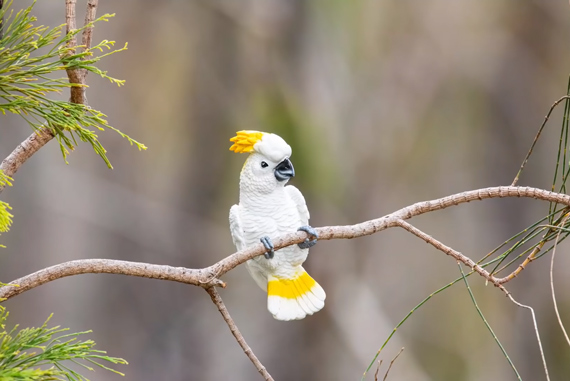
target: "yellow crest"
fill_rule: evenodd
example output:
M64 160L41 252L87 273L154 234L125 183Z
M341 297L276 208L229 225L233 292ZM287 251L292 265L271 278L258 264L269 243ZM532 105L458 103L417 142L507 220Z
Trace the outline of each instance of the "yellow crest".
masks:
M229 149L237 153L248 153L253 151L255 144L261 140L264 134L263 132L247 130L243 130L237 132L235 137L234 137L229 140L234 143Z

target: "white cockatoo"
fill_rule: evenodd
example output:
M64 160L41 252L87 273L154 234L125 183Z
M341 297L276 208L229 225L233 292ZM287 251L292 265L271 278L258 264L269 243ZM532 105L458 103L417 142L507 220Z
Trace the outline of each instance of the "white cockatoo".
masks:
M234 143L229 149L237 153L250 153L240 174L240 185L239 204L231 206L229 219L232 238L239 251L261 241L268 251L264 256L255 257L246 263L247 269L256 282L268 294L268 310L276 320L292 320L301 319L318 311L323 308L326 295L321 286L301 267L308 255L308 248L314 245L318 236L316 231L308 225L309 213L303 196L297 188L291 185L285 186L289 179L294 176L294 169L290 159L292 149L279 135L255 131L240 131L230 141ZM307 239L301 244L287 247L274 252L270 238L298 230L303 230L311 236L312 240Z

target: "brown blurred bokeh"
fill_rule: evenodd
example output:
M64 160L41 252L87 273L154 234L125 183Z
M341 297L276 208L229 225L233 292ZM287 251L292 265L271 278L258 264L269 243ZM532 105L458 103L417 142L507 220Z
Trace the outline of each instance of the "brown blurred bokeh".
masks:
M120 88L89 74L87 95L91 106L106 113L111 124L150 147L141 153L113 132L99 134L115 168L111 170L84 144L64 164L56 142L52 142L25 164L1 198L14 207L15 220L12 230L0 238L7 248L0 250L0 279L5 282L53 264L80 258L108 258L193 267L207 266L234 252L227 220L229 207L237 202L239 172L245 157L229 152L229 139L239 128L277 132L292 145L297 177L291 182L305 193L314 226L350 224L378 217L412 203L465 190L510 183L550 105L564 93L569 72L570 7L565 1L407 1L163 0L101 1L97 15L116 13L112 21L95 26L94 42L107 39L129 44L128 50L105 59L100 66L127 84ZM363 239L324 241L312 249L306 267L329 294L324 311L299 322L277 322L266 312L266 299L242 266L223 277L229 287L220 293L249 344L277 380L357 380L395 325L426 296L460 275L453 260L403 231L393 229ZM52 282L6 302L12 323L37 326L54 311L52 323L78 330L92 329L98 347L129 361L125 379L97 369L91 380L260 380L203 289L175 283L109 275L83 275ZM516 377L475 310L464 285L459 284L432 299L400 328L381 356L384 370L402 345L407 347L390 372L390 380L510 380ZM487 200L415 218L412 223L476 260L547 211L547 204L531 200ZM529 312L510 303L502 293L475 277L469 280L482 310L525 380L544 379L543 370ZM507 286L517 300L535 307L552 379L566 379L570 373L569 349L555 320L548 282L549 261L544 257ZM557 110L520 183L550 189L562 110ZM560 247L554 276L563 320L570 316L570 262L566 245ZM2 116L0 156L4 157L31 132L21 119ZM64 22L64 0L41 0L34 9L40 24L57 25ZM79 22L86 4L79 0ZM31 3L19 0L16 7Z

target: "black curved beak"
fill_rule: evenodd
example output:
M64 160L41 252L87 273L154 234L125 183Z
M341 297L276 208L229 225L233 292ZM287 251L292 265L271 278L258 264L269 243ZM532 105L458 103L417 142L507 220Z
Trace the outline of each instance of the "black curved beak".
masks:
M285 159L277 165L274 171L275 178L279 181L285 181L289 179L295 175L294 169L292 164L290 160L289 159Z

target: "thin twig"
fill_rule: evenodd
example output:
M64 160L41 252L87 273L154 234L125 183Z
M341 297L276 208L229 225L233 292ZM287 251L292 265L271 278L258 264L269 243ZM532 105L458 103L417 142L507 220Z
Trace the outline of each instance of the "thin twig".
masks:
M560 225L544 225L544 227L549 229L543 234L542 239L533 249L526 258L516 269L506 276L502 278L497 278L497 282L500 284L506 283L518 276L530 263L538 258L537 256L540 252L544 246L550 239L548 238L552 233L558 229L559 233L562 227L565 223L566 217L559 217L555 223L559 223L557 222L561 220ZM508 267L512 261L501 268L497 270L492 273L493 275L498 273L502 271ZM568 216L568 206L562 210L563 215ZM525 253L523 252L521 256Z
M66 0L66 9L65 13L66 25L66 36L76 30L76 4L77 0ZM75 37L68 39L67 48L74 48L76 45L76 38Z
M4 35L4 19L3 15L0 19L0 39L3 39ZM4 0L0 0L0 9L1 11L4 5Z
M98 4L98 0L88 0L86 14L84 24L85 28L82 35L82 47L83 45L82 51L84 52L90 49L92 40L93 30L93 26L92 24L96 16L96 12Z
M222 316L239 345L240 345L244 352L254 365L258 371L264 378L267 381L273 381L272 377L251 349L240 332L237 326L231 317L220 296L215 287L211 287L206 289L213 302L217 307Z
M72 261L49 267L11 282L20 286L5 286L0 288L0 298L9 298L51 281L73 275L89 273L109 273L161 279L181 282L207 288L224 284L219 278L229 271L248 260L264 253L267 249L259 243L237 252L208 267L201 269L190 269L105 259L93 259ZM464 192L431 201L420 202L401 209L381 218L347 226L332 226L317 228L319 240L348 239L366 236L397 226L401 226L401 220L409 219L415 216L472 201L493 198L516 197L525 197L555 202L565 205L570 205L570 196L530 187L494 187ZM304 232L294 232L271 238L276 250L302 242L309 236ZM494 278L496 287L502 288L502 284L497 285L497 279L489 276L485 269L477 272L490 281ZM461 256L468 266L475 269L480 267L467 257ZM451 255L453 249L443 246L447 253ZM144 266L149 266L149 271L145 270Z
M497 269L506 258L511 253L516 249L522 246L537 236L544 231L544 226L539 225L544 221L550 220L554 215L570 211L570 207L565 207L545 216L528 227L509 238L504 242L489 252L477 262L478 264L482 263L494 254L500 250L511 241L517 240L515 244L494 260L492 262L498 262L490 272L494 276L512 264L513 260L498 270ZM540 242L531 248L527 249L514 259L517 260L530 251L535 251L538 253L549 239L550 230L546 233L544 233Z
M378 381L378 375L380 367L383 361L382 360L381 358L378 362L377 370L376 371L374 376L374 380L377 381Z
M437 249L451 256L460 262L466 265L500 289L508 295L508 291L500 284L497 281L490 273L477 264L472 260L459 252L449 247L403 220L397 220L396 224L404 229L420 238Z
M5 158L0 165L0 169L9 177L13 177L14 175L22 165L25 162L36 152L52 139L54 137L51 131L46 128L41 128L34 132L14 149L12 153ZM4 185L0 185L0 194L6 186Z
M70 102L78 104L87 104L86 93L86 78L87 70L76 68L70 68L66 70L70 83L78 85L70 88L71 95ZM82 51L84 52L90 48L93 31L92 23L95 18L98 0L88 0L82 39ZM76 17L75 12L76 4L76 0L66 0L66 34L70 34L76 30ZM74 36L68 40L68 48L73 48L77 46L76 37Z
M400 350L392 360L389 365L388 369L383 379L383 381L386 381L389 373L393 365L396 360L400 355L403 352L404 348L403 346Z
M520 176L528 160L531 155L536 144L546 124L549 119L552 112L563 100L570 99L570 96L566 95L557 100L551 107L544 120L536 135L526 156L520 168L511 185L515 187L518 182Z
M70 102L80 104L85 104L84 95L84 81L82 75L81 70L77 68L69 68L65 70L71 84L76 84L79 86L74 86L70 88ZM66 0L66 35L72 34L76 29L76 0ZM69 55L72 55L76 53L75 48L77 44L75 34L67 41L67 46L69 49Z
M553 275L554 257L555 259L556 249L562 230L561 228L558 232L556 239L554 243L553 251L551 259L550 274L550 280L551 292L555 311L559 325L564 334L566 340L570 347L570 339L565 328L560 316L556 299L554 286ZM570 217L569 213L563 220L561 225L563 226Z
M538 243L525 259L516 269L506 276L501 278L495 278L499 284L503 284L508 282L516 277L532 262L537 259L536 255L540 252L547 241L545 240ZM508 264L494 272L494 274L502 272L503 270L507 268L509 264ZM521 255L524 255L524 251Z
M82 39L82 51L84 52L90 49L92 41L93 29L94 29L93 22L95 20L98 3L98 0L88 0L86 14L84 24L85 29L83 30ZM81 79L83 84L85 84L88 71L85 69L81 69ZM85 88L83 88L83 95L85 99L85 104L87 104L87 101L85 93ZM82 58L85 59L86 57Z
M534 328L538 343L540 352L547 381L550 381L548 370L543 349L538 328L535 313L532 307L522 304L518 302L513 298L511 294L508 295L508 296L510 300L518 306L524 308L528 309L531 311L533 322Z

